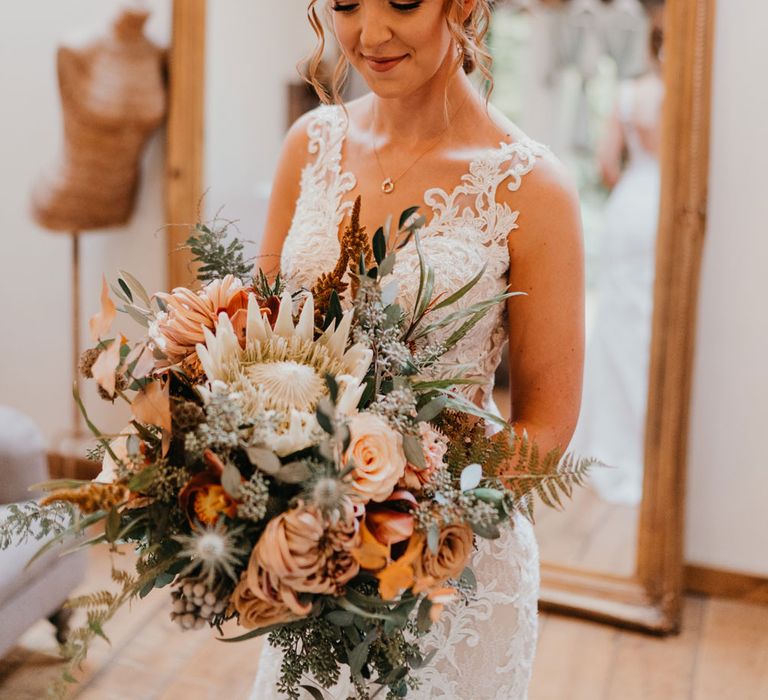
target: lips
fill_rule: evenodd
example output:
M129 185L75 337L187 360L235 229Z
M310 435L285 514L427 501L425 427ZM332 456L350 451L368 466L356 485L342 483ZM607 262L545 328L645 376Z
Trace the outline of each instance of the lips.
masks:
M401 63L408 55L401 55L403 56L387 57L378 57L364 56L365 61L372 70L376 72L387 72L391 70Z

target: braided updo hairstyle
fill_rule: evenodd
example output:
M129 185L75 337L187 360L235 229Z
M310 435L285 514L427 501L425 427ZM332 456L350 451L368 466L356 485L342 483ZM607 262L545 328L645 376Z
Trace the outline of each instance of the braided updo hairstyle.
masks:
M458 48L457 53L456 70L463 69L467 75L479 70L485 81L488 96L493 89L493 78L491 73L492 59L485 40L490 25L492 0L476 0L474 8L466 20L462 21L465 0L444 0L444 10L449 30ZM329 86L323 83L320 76L322 61L326 46L326 31L318 6L325 0L310 0L307 12L310 24L317 38L317 44L314 51L303 64L301 72L306 81L312 85L322 101L327 104L337 104L341 102L341 93L348 74L349 65L345 55L341 55L334 69Z

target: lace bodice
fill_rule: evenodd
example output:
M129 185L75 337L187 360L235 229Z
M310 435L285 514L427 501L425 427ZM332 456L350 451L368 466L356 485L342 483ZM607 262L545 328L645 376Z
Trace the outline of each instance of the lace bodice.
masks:
M531 524L519 517L513 529L505 528L500 540L479 540L471 563L479 585L470 605L458 605L446 611L424 640L424 648L437 650L432 662L418 673L422 687L408 695L409 700L526 700L537 638L538 550ZM432 215L421 235L425 255L435 269L436 292L457 290L487 264L487 272L462 303L471 304L506 290L509 265L507 237L517 226L518 212L497 202L496 193L502 183L514 193L545 148L528 139L511 144L504 143L471 162L460 183L450 193L438 188L427 190L423 200ZM282 251L281 267L290 288L311 287L318 275L333 268L339 253L338 229L354 203L345 197L356 185L354 174L343 171L341 157L346 127L345 112L336 106L317 109L309 125L309 151L314 157L302 172L301 187L293 221ZM498 305L446 357L451 362L464 364L470 373L483 381L487 407L494 411L490 390L506 333L504 306ZM411 310L418 286L418 258L413 244L399 250L395 270L402 307ZM265 644L251 700L283 700L275 689L281 661L280 651ZM348 676L323 697L344 700L353 695Z
M518 212L497 202L496 193L502 184L512 191L519 189L525 176L544 152L544 147L528 138L489 150L471 162L460 183L449 193L437 187L427 190L424 196L428 221L420 235L425 258L436 270L435 293L452 292L460 288L487 264L487 270L480 282L460 301L460 305L467 306L504 292L507 287L509 260L507 237L517 226ZM310 288L318 276L334 267L340 251L338 231L343 220L351 210L353 202L345 197L356 185L355 175L342 169L342 148L347 126L345 113L338 107L320 107L309 124L309 152L316 156L304 169L294 218L283 248L281 267L290 287ZM506 316L503 303L492 309L463 340L444 357L444 364L465 366L467 375L484 381L483 392L488 398L506 335ZM399 302L404 309L412 309L418 289L419 263L415 245L410 243L398 251L394 275L399 281ZM448 336L453 329L449 327L431 342ZM469 394L478 390L470 385L464 389Z

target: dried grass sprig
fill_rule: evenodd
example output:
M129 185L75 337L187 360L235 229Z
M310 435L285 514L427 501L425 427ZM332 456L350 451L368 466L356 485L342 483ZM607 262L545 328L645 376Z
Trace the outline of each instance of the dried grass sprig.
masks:
M58 490L45 497L40 503L42 507L58 502L66 502L77 506L81 513L88 514L95 513L102 510L107 511L125 502L130 495L129 489L124 484L105 484L93 482L77 488Z
M364 226L360 226L361 197L358 196L354 204L349 224L344 230L340 243L340 253L335 266L331 272L322 274L314 284L311 291L314 297L315 307L315 325L322 328L334 292L340 296L346 291L349 285L344 279L347 272L351 272L353 293L356 293L357 280L356 275L358 264L362 254L367 264L373 260L373 252Z

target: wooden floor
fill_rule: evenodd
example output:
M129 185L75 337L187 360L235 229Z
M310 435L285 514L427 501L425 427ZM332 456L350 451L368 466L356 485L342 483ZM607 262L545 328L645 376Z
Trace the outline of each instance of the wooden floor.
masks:
M573 499L567 503L564 511L557 511L537 503L535 528L542 562L622 576L633 576L636 570L636 549L639 514L637 506L614 504L602 500L590 485L575 490Z
M530 700L768 700L768 607L716 599L687 598L682 635L664 640L549 614L542 615L539 646ZM217 641L207 632L181 633L168 619L167 594L159 590L135 606L132 613L125 611L106 629L113 643L96 642L81 678L71 697L80 700L246 700L261 646L259 641L228 645ZM27 633L20 644L0 661L0 697L4 700L37 700L45 697L46 684L61 671L50 626L42 621ZM109 568L103 553L93 553L85 589L93 591L106 583Z

